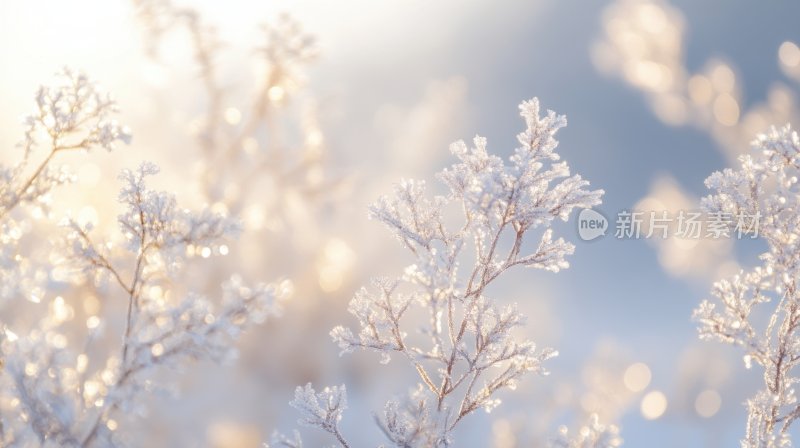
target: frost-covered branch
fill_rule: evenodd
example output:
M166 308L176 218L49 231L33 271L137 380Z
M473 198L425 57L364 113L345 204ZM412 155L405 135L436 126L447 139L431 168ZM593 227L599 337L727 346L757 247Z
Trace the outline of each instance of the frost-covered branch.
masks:
M427 198L424 181L404 181L396 186L393 198L382 197L370 210L370 216L384 223L417 260L398 279L380 278L373 280L372 288L359 290L348 309L358 318L361 329L356 333L340 325L330 333L344 353L363 348L380 353L382 363L389 363L393 354L403 357L417 371L421 386L406 400L389 402L377 423L394 446L403 447L451 446L453 429L467 416L481 408L490 411L499 404L498 391L514 388L527 373L546 374L543 363L557 353L551 349L538 350L533 342L514 338L511 332L524 324L524 318L513 305L502 306L485 295L486 288L509 268L520 265L556 272L568 266L566 258L575 248L562 238L553 239L552 223L557 219L567 220L572 210L597 205L603 192L586 190L588 183L578 175L571 176L566 162L559 162L554 134L567 123L565 118L550 111L542 118L537 98L519 105L527 128L517 136L520 144L508 164L487 152L485 139L476 136L472 149L463 142L454 143L450 150L460 161L437 176L449 190L449 195ZM428 342L419 345L408 338L408 311L417 306L430 317L422 332ZM464 216L461 225L452 231L444 215L451 209ZM540 231L534 251L526 252L524 242ZM461 264L469 266L466 278L458 276ZM510 239L510 247L503 242L504 237ZM476 256L468 256L468 245Z
M346 389L344 385L331 387L327 387L318 393L313 388L310 383L303 387L297 387L294 400L289 404L305 416L298 422L306 426L319 428L333 435L342 447L346 448L350 446L345 440L340 431L339 425L343 412L347 409Z
M206 211L196 213L180 208L172 195L148 189L144 180L158 171L153 164L144 163L135 171L124 171L120 177L123 183L119 198L125 209L117 218L124 244L95 244L91 237L91 228L70 220L65 221L69 234L63 252L67 254L65 263L76 268L76 272L95 278L105 275L113 278L121 294L108 291L107 301L124 298L127 309L118 354L111 354L105 360L90 356L84 351L103 328L103 319L96 315L88 317L86 342L76 348L69 340L67 323L73 319L76 310L60 296L54 298L47 315L27 334L6 329L2 347L6 367L3 372L2 387L11 404L10 412L3 415L3 443L25 443L37 439L39 444L56 443L60 446L117 446L115 435L121 418L117 411L129 409L142 394L153 390L150 374L158 368L178 367L187 361L202 359L224 362L233 352L233 341L248 325L261 322L276 310L274 301L277 291L267 284L248 288L237 275L224 283L221 307L196 293L189 293L182 299L172 298L169 293L190 248L204 251L216 248L223 239L238 232L238 224L232 219Z
M261 321L273 311L272 304L275 292L271 286L261 285L252 289L244 286L237 277L224 284L223 308L215 314L210 301L192 294L177 304L171 304L163 298L149 294L151 287L163 283L185 258L188 248L213 249L224 237L238 233L238 222L207 211L195 213L177 207L174 197L165 192L156 192L146 188L145 178L158 172L156 166L145 162L135 171L124 171L119 178L124 182L118 199L127 208L117 219L125 238L133 267L130 281L121 280L120 269L113 267L104 256L99 255L84 229L72 220L67 224L74 230L70 235L73 259L85 270L104 269L118 280L128 300L121 354L109 388L112 392L97 412L97 418L82 441L86 446L96 438L99 427L119 405L119 400L128 399L125 390L135 386L138 374L154 366L175 364L182 360L207 358L222 361L230 350L230 337L235 336L248 324Z
M57 82L51 86L40 86L35 96L36 110L24 119L25 137L18 145L22 151L22 159L13 166L0 165L0 220L21 203L41 201L53 188L69 181L70 176L65 170L51 167L52 160L59 153L78 150L90 150L96 147L112 150L118 141L130 143L130 132L111 117L117 111L115 103L109 94L101 92L85 74L65 68L57 74ZM37 164L34 155L38 146L42 146L43 138L47 147L46 154Z
M572 433L564 426L560 427L558 436L551 443L551 448L616 448L622 446L622 440L619 435L619 428L613 425L601 424L596 414L591 416L588 423Z
M789 429L800 413L794 389L800 378L796 371L800 358L800 296L796 287L800 266L800 229L800 193L797 176L800 172L800 137L787 126L760 136L753 144L754 152L740 157L741 167L712 174L705 183L714 193L703 200L703 205L708 212L730 215L733 223L747 223L738 229L764 239L769 250L760 256L761 265L715 284L712 293L714 300L704 301L694 313L702 339L714 340L742 347L745 352L745 364L749 368L754 364L764 369L764 387L748 401L748 419L746 436L742 443L744 447L770 447L787 446L791 443ZM769 313L765 321L762 312Z
M118 110L110 95L101 91L95 83L85 74L65 68L56 74L56 80L52 85L39 87L34 98L36 110L24 118L25 135L18 145L22 158L15 163L0 162L0 299L4 300L28 296L33 301L40 300L51 268L50 264L27 257L23 250L24 240L32 231L33 222L28 215L14 212L21 204L34 204L41 209L47 209L51 201L50 193L58 186L71 181L73 177L64 167L53 165L58 155L65 152L90 151L99 146L111 151L118 142L130 143L129 130L112 119Z

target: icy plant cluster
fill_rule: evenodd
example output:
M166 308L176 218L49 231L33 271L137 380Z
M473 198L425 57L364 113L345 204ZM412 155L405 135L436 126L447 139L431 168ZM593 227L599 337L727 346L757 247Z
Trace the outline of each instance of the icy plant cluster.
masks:
M485 138L475 137L473 148L462 142L453 143L450 150L460 161L438 175L449 191L448 196L427 197L424 182L407 180L396 186L393 198L382 198L370 208L370 216L384 223L416 259L399 278L378 278L355 295L348 308L361 324L357 332L341 326L332 329L331 335L344 354L361 348L379 353L383 364L396 355L415 368L420 383L407 398L389 401L376 421L392 447L432 447L453 445L453 431L464 418L481 408L489 411L500 404L499 391L514 388L527 373L547 374L543 363L558 353L551 349L537 349L533 342L514 337L512 333L526 321L513 305L503 305L486 296L487 288L513 266L524 266L556 272L569 266L565 257L573 252L575 246L553 235L552 224L556 219L567 220L573 209L598 205L603 192L587 190L588 182L570 172L566 162L558 162L556 132L566 125L566 118L549 111L541 118L539 102L535 98L519 105L527 128L517 136L520 144L508 162L487 152ZM298 389L292 405L303 413L302 424L321 429L333 435L342 447L349 447L338 426L346 404L344 387L326 389L317 394L310 386ZM414 325L408 315L421 311L427 317L419 334L408 335ZM281 435L272 442L279 446L298 446ZM452 209L461 223L454 229L447 214ZM536 238L533 251L526 251L525 239Z
M130 139L129 131L111 118L116 111L116 105L110 95L102 93L86 75L64 68L57 76L57 82L51 86L41 86L35 95L36 110L24 118L25 136L19 146L22 151L22 159L11 167L0 163L0 219L5 217L19 204L29 202L40 202L46 200L48 193L55 187L68 181L70 176L63 169L55 168L50 163L57 154L101 147L110 151L119 140L128 143ZM36 164L37 150L42 146L46 146L44 158Z
M99 90L98 86L84 74L65 68L56 74L56 80L51 86L40 86L35 95L35 110L24 118L24 138L18 145L21 159L12 164L0 163L0 300L21 295L25 291L35 291L47 273L32 260L23 257L18 253L21 240L30 232L31 224L22 213L14 213L18 206L26 204L35 205L39 211L47 209L51 199L51 192L57 187L71 181L73 177L65 168L54 163L60 154L92 150L101 147L111 151L118 142L130 142L130 132L113 118L117 107L110 95Z
M739 170L728 169L712 174L705 183L714 193L703 200L704 208L712 213L722 213L734 217L759 217L752 230L767 243L767 251L760 256L760 264L753 269L716 283L712 291L713 300L703 302L693 315L699 324L700 337L739 346L745 351L745 364L749 368L755 365L763 369L763 388L747 401L748 414L747 427L742 447L791 447L790 428L800 414L800 406L794 391L800 379L796 370L800 360L800 297L797 283L800 272L800 211L800 190L798 186L800 171L800 137L787 125L779 130L774 128L753 142L755 153L741 156Z
M47 307L46 313L27 326L24 322L6 322L3 328L0 418L0 443L4 446L118 446L129 438L121 426L144 395L160 387L151 377L165 367L180 368L188 361L198 359L225 360L232 352L232 340L248 325L259 322L274 311L275 288L264 284L248 288L236 275L223 284L221 307L196 293L181 293L181 266L188 253L213 248L240 229L236 220L207 211L197 213L180 208L171 194L148 189L144 179L159 172L155 166L145 162L135 171L123 171L119 200L125 210L118 216L120 238L98 244L90 226L66 218L64 246L48 248L57 268L77 274L70 283L46 275L33 285L23 281L8 294L14 303L27 299ZM107 96L99 94L85 76L68 71L63 72L64 86L40 89L37 99L38 114L27 120L28 128L23 146L25 162L34 148L36 131L43 130L51 142L50 154L16 191L4 195L4 211L9 212L19 203L36 201L62 181L52 175L48 163L57 152L101 146L110 149L116 140L126 139L128 134L108 117L114 106ZM0 265L0 279L20 274L13 271L33 263L21 247L16 246L7 218L4 214L0 251L13 262ZM94 292L101 294L102 310L125 309L123 316L99 312L87 316L82 331L71 325L82 312L69 299L83 300L89 291L83 278L96 279ZM108 337L121 341L106 355L99 347ZM7 171L9 179L18 179L15 167Z
M607 425L600 423L598 416L595 414L590 417L588 424L571 433L566 426L560 427L558 437L552 441L551 448L614 448L622 446L622 440L619 434L619 428L613 425Z

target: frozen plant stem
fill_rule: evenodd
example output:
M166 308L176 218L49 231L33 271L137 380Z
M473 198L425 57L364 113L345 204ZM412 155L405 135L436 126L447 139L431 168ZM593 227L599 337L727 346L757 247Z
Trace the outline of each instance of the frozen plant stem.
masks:
M31 176L25 182L14 195L14 198L7 204L5 204L3 209L0 213L0 220L19 204L24 194L31 186L48 165L53 158L60 149L61 148L54 147L48 155L40 164Z
M773 128L753 142L754 152L740 157L740 168L713 173L706 181L706 186L714 192L702 201L707 212L730 217L733 232L747 234L764 239L768 249L760 258L761 264L748 272L743 271L731 278L717 282L712 289L713 301L704 301L694 313L702 339L714 340L742 347L747 369L755 364L763 368L764 387L747 401L748 417L742 448L766 448L791 446L790 427L800 414L795 388L800 379L795 370L800 362L800 297L797 290L797 279L800 273L800 191L797 184L800 171L800 138L788 125L780 129ZM769 306L767 320L757 317L764 306Z
M146 237L144 212L140 209L139 214L139 218L142 231L140 235L140 247L142 248L137 256L133 279L130 287L125 286L117 270L113 268L110 264L106 263L107 269L112 272L122 288L129 294L128 299L126 319L126 323L123 335L121 357L123 366L128 365L129 352L131 333L133 326L134 308L138 300L137 293L142 266L142 262L144 258ZM107 410L101 410L80 446L89 446L94 440L105 413L109 413L116 409L116 404L112 404L111 408ZM125 369L114 387L120 387L133 371Z
M416 259L399 279L373 278L372 289L361 288L349 305L349 309L361 325L358 334L340 325L330 333L344 353L361 348L381 353L381 363L389 363L392 354L400 354L418 373L419 383L407 399L389 401L376 421L387 439L397 447L441 447L453 445L453 432L463 419L481 407L488 411L499 405L498 391L515 388L519 380L528 373L546 374L543 363L558 353L551 349L537 350L532 341L514 339L511 332L526 321L514 306L502 306L485 296L485 289L508 269L520 265L556 272L569 266L565 258L575 247L561 238L553 240L553 220L567 220L573 209L591 207L599 203L603 192L586 190L588 183L578 175L571 176L566 162L559 162L554 134L567 123L565 118L550 111L541 118L538 99L523 102L519 107L527 128L517 136L520 145L507 163L486 151L486 139L477 136L471 149L463 141L451 144L451 151L460 161L437 175L448 188L449 196L426 197L424 181L403 180L395 188L394 198L381 197L369 210L370 217L383 222ZM337 425L344 408L344 385L315 394L311 385L297 389L292 405L303 413L302 424L319 428L334 435L344 445ZM415 325L406 321L406 312L417 305L431 317L422 330L428 341L418 346L409 342L406 328ZM449 205L462 210L464 222L455 232L448 229L444 214ZM539 229L537 248L531 253L523 255L525 237ZM473 263L466 280L458 276L459 265L465 262ZM296 442L279 435L272 439L277 446L296 446ZM503 249L504 234L512 238L511 248ZM471 243L475 254L471 258L463 249ZM321 408L319 400L337 405Z
M595 413L589 417L589 421L578 430L571 433L566 426L560 427L556 438L552 440L549 446L551 448L617 448L621 446L623 442L619 434L619 428L613 425L600 424L599 418Z
M92 225L65 219L68 234L63 248L51 249L47 271L58 268L68 272L62 282L75 281L75 289L64 292L63 285L57 290L64 295L80 295L86 279L113 278L127 297L127 310L119 355L107 355L105 359L86 353L89 341L102 330L100 315L89 316L86 326L89 331L83 344L71 348L68 343L65 326L75 312L61 295L51 300L47 314L32 324L33 328L13 331L14 321L3 326L0 343L3 365L0 382L3 395L13 404L1 411L0 445L117 446L115 431L124 431L111 416L118 409L127 409L155 384L147 375L157 367L174 366L194 359L226 360L233 350L233 340L247 327L275 312L275 289L270 285L245 286L237 275L222 284L222 305L218 307L196 293L177 300L166 296L191 247L218 251L222 240L239 233L238 221L208 210L194 212L179 207L171 194L146 189L145 178L159 171L153 164L144 163L135 171L124 170L120 177L123 184L119 198L126 211L117 217L124 244L94 244L90 235ZM4 231L18 231L15 219L7 214L21 203L40 201L56 186L70 180L63 171L55 172L49 166L57 153L74 149L111 148L117 140L128 141L128 132L107 117L114 107L107 95L100 95L86 76L65 69L56 87L41 87L37 96L38 112L28 118L22 162L9 168L0 165L0 216ZM14 238L3 237L0 255L13 250L14 262L0 265L0 280L19 283L11 297L50 296L49 285L29 282L39 271L19 267L31 264L27 255L16 249ZM49 135L52 144L48 156L28 175L23 174L40 132ZM111 262L119 257L132 261L131 275L121 270Z
M117 141L130 142L129 130L110 118L116 111L116 105L109 95L101 93L87 75L64 68L57 76L57 82L52 86L40 86L36 96L37 110L25 118L25 139L18 145L23 151L22 161L10 168L0 165L0 179L4 180L0 188L0 220L4 219L19 203L40 201L52 188L69 180L69 176L64 173L53 172L50 168L51 161L58 153L77 150L90 150L99 146L111 151ZM48 138L50 148L48 154L28 176L24 174L42 134Z
M125 328L122 337L120 365L110 388L114 390L126 389L141 371L174 358L199 356L204 350L202 339L230 332L270 309L258 309L268 305L272 292L271 288L248 289L236 288L242 296L232 302L216 317L201 310L199 317L202 322L193 322L188 315L178 313L179 328L158 328L156 336L143 339L140 333L148 333L149 320L154 319L157 327L161 327L159 309L165 304L156 304L156 309L142 309L142 290L146 282L158 281L164 274L150 264L149 259L167 260L171 257L181 257L189 245L208 246L224 236L238 231L238 225L225 217L206 213L194 215L187 211L179 211L171 197L164 193L147 190L144 183L145 177L157 173L156 166L144 163L137 172L124 171L120 177L126 184L119 198L129 208L118 220L128 240L128 249L136 254L131 282L124 282L119 272L95 246L84 229L74 222L68 224L73 230L75 257L89 269L98 269L109 272L117 281L128 297ZM98 437L100 429L120 404L117 396L108 396L95 412L96 416L82 440L81 446L92 446ZM167 308L167 313L174 316L175 312Z

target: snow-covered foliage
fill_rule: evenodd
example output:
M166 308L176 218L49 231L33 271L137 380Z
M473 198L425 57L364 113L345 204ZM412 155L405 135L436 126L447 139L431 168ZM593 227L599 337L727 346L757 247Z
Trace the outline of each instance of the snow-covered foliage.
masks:
M569 266L566 258L575 248L562 238L554 238L552 224L557 218L566 221L573 209L598 205L603 192L587 190L588 182L570 172L566 162L558 162L556 132L567 124L565 117L549 111L541 118L538 98L523 102L519 107L527 128L517 136L520 145L507 162L487 152L485 138L475 137L473 148L456 141L450 149L459 162L441 172L438 177L449 190L448 196L427 197L423 181L404 180L396 186L393 198L382 197L369 210L371 217L384 223L416 259L399 278L374 278L371 287L358 291L348 308L361 324L357 332L339 325L330 333L344 354L359 349L376 351L384 364L396 355L415 368L420 384L408 398L389 401L376 421L393 447L452 446L454 430L463 419L480 408L490 411L500 404L499 391L513 388L529 373L546 374L544 363L558 353L551 348L538 349L532 341L518 339L512 332L526 321L513 305L501 305L486 295L486 289L508 269L519 265L556 272ZM344 388L335 390L336 400L331 400L332 389L320 396L308 387L299 391L292 405L308 415L310 410L325 410L301 421L333 433L342 446L348 446L329 417L339 420ZM422 339L409 336L408 316L416 307L429 317L421 331ZM462 218L454 229L446 213L453 208ZM533 250L526 252L525 239L538 238ZM327 401L327 408L320 408L319 398ZM467 276L460 275L466 265Z
M556 448L614 448L622 446L622 440L619 434L619 428L613 425L601 424L597 415L592 415L586 425L571 433L566 426L560 427L558 437L552 441L551 447Z
M26 204L36 205L37 212L46 211L52 200L52 193L55 188L73 180L73 176L64 166L54 165L60 154L82 151L91 151L100 146L111 151L118 142L130 143L129 130L114 119L117 107L109 94L101 91L95 82L84 74L65 68L58 72L52 85L39 87L34 97L36 109L24 118L24 138L17 144L20 159L12 164L0 163L0 300L32 293L39 297L43 281L47 274L46 267L19 254L20 242L31 227L31 222L24 218L24 213L14 213L18 206Z
M705 183L714 193L703 200L704 208L711 213L721 213L733 217L732 222L743 216L752 221L751 232L765 241L768 249L760 258L760 264L752 269L716 283L712 291L713 299L702 303L693 316L699 322L700 337L742 347L745 352L744 360L747 367L759 366L763 371L764 387L747 401L748 421L743 447L791 447L790 428L800 414L800 405L795 394L795 388L800 379L796 371L800 358L800 299L797 288L800 260L800 223L798 179L800 158L800 137L788 126L778 129L774 128L753 142L754 152L740 157L741 167L712 174Z
M341 433L339 427L343 412L347 409L346 387L344 385L331 387L327 387L318 393L313 388L310 383L303 387L297 387L294 400L289 403L305 416L299 422L306 426L319 428L335 436L338 441L344 446L348 446Z
M32 324L8 322L3 327L2 354L3 368L0 383L2 394L0 445L9 446L114 446L125 443L129 436L122 425L129 417L126 413L147 393L162 387L151 380L153 373L165 367L178 368L193 359L226 360L233 351L232 341L245 327L262 321L275 311L275 288L269 285L245 286L237 275L223 284L221 306L193 292L183 293L180 284L183 262L189 253L215 250L227 238L238 234L238 221L209 211L193 212L179 207L173 195L148 189L144 179L159 172L154 164L144 163L135 171L122 171L119 199L124 211L118 217L120 236L101 244L95 241L91 225L68 218L64 220L65 240L61 246L46 245L53 271L68 273L57 278L37 275L48 270L32 268L37 261L16 244L15 228L29 228L34 218L21 216L13 228L8 212L21 203L38 201L62 180L50 171L49 160L58 152L99 146L111 149L116 140L127 140L128 132L109 118L115 104L98 91L85 75L63 71L64 84L54 88L41 88L37 96L38 113L27 120L23 163L5 172L11 187L3 195L3 236L0 248L4 261L0 268L5 296L16 301L47 302L47 314L34 319ZM83 331L79 331L72 324L80 313L64 296L87 294L85 279L90 279L109 307L122 300L127 311L121 320L117 316L87 315ZM50 137L50 154L29 177L21 177L40 130ZM117 349L103 357L93 348L99 337L120 337ZM123 327L106 329L105 321L124 322Z
M130 143L130 132L111 117L116 111L116 105L110 95L99 90L96 84L84 74L65 67L57 76L57 81L51 86L40 86L35 96L36 109L24 118L25 137L18 145L21 150L21 160L13 165L0 164L0 218L4 218L19 204L29 202L45 202L51 189L71 179L65 170L52 166L51 162L57 154L82 150L86 151L99 147L111 151L117 142ZM37 151L42 145L46 147L44 158L38 164L34 164Z

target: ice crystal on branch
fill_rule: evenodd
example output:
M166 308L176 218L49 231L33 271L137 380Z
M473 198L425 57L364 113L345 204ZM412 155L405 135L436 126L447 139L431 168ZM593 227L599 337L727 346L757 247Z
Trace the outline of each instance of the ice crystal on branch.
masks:
M795 388L800 379L795 371L800 359L800 298L797 287L797 280L800 273L800 192L798 185L800 154L800 137L787 126L761 135L753 144L755 152L741 156L739 170L728 169L712 174L705 183L714 193L703 200L704 207L711 213L722 213L732 217L732 223L743 222L749 223L743 230L762 238L769 248L760 258L760 265L749 271L716 283L712 291L713 300L703 302L693 315L699 324L700 338L741 346L745 351L745 363L748 368L755 364L764 371L764 387L747 402L748 413L747 432L741 446L750 448L791 446L789 428L800 415ZM763 312L769 313L767 319L763 319Z
M118 141L130 143L130 132L113 119L117 111L116 105L109 94L105 93L85 74L65 68L56 74L56 80L52 85L39 87L34 97L35 110L24 118L24 137L17 146L20 150L20 160L12 164L0 163L0 299L28 298L31 302L39 302L45 292L52 268L50 264L29 256L30 245L22 245L21 240L34 229L36 221L21 213L13 214L19 205L28 203L43 207L48 205L51 191L58 186L71 181L73 177L62 167L52 164L59 154L65 152L88 151L100 146L110 151Z
M192 247L204 250L215 247L223 238L238 233L237 221L206 211L195 213L179 208L171 194L149 190L145 184L146 177L158 173L156 166L145 162L135 171L125 171L119 176L123 183L119 198L125 208L118 220L124 243L122 252L109 250L116 245L96 245L91 236L91 229L68 219L67 262L88 274L103 274L119 286L119 298L110 289L108 301L124 297L127 309L119 354L107 356L107 360L89 359L86 353L74 353L69 346L64 325L75 312L61 297L56 297L48 315L26 336L7 336L2 348L6 362L5 393L12 398L17 415L4 415L5 440L23 441L33 437L41 444L51 441L63 446L115 446L118 442L114 437L119 411L130 409L141 393L154 389L150 376L156 368L175 367L194 359L226 360L233 351L233 339L250 324L261 322L274 311L275 289L270 285L246 286L237 275L223 284L222 303L218 306L199 294L189 293L182 299L171 299L167 293L178 273L176 269ZM87 322L90 333L85 345L89 345L100 326L100 316L91 316Z
M52 167L50 163L57 153L78 150L89 150L98 146L111 151L118 140L129 144L130 132L110 117L116 112L116 105L109 94L101 92L85 74L65 68L57 74L57 82L51 86L41 86L35 95L36 110L24 119L25 137L19 145L22 150L22 160L15 165L11 166L0 165L0 218L4 217L16 206L21 203L39 201L56 186L67 182L71 177L62 169ZM47 154L38 165L34 165L34 154L44 138L48 147Z
M413 391L407 399L400 401L393 399L388 401L384 408L382 418L376 417L376 422L386 437L394 446L409 447L434 447L439 443L439 431L435 420L429 411L428 395L421 385Z
M312 427L317 427L335 436L338 441L344 446L348 446L340 432L339 425L343 412L347 408L346 389L344 385L336 387L328 387L317 393L309 382L305 387L297 387L294 400L289 405L302 412L304 416L298 423Z
M291 439L287 436L276 431L271 436L269 444L265 444L265 448L270 448L268 447L276 448L280 447L289 448L303 448L303 443L299 431L294 430Z
M365 348L379 353L385 363L395 354L409 362L419 375L420 388L403 402L390 401L377 423L394 446L404 447L450 446L453 442L452 432L461 420L480 408L490 411L499 404L498 391L514 388L527 373L545 374L544 362L557 354L553 349L538 350L532 342L512 337L512 331L524 324L524 318L513 305L502 306L484 294L487 287L508 269L518 265L553 271L568 267L566 258L575 248L562 238L554 239L551 226L555 219L567 220L573 209L596 206L603 192L586 190L588 183L577 175L571 176L566 162L558 162L556 132L566 125L566 118L549 111L541 118L537 98L519 105L527 128L517 136L520 144L507 163L486 151L486 139L477 136L471 149L463 141L452 144L451 151L460 162L442 171L438 177L449 188L449 195L427 198L424 181L401 181L391 198L382 197L369 209L371 217L384 223L417 259L399 279L374 279L372 289L361 289L350 303L349 311L359 319L361 329L356 333L346 327L335 327L330 334L344 352ZM409 338L408 311L417 307L430 317L422 332L428 341L422 345ZM460 210L464 221L454 230L443 215L449 207ZM537 230L541 231L533 252L525 253L523 242ZM466 278L459 275L460 264L468 265ZM501 241L507 234L513 244L507 249ZM470 244L474 257L466 249Z
M551 448L616 448L622 446L623 442L619 435L619 430L617 426L601 424L597 415L595 414L591 416L587 425L582 427L577 431L570 433L567 427L563 426L559 429L559 434L551 443Z

